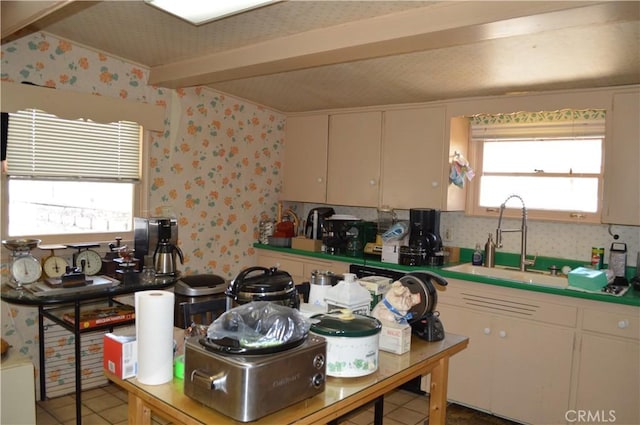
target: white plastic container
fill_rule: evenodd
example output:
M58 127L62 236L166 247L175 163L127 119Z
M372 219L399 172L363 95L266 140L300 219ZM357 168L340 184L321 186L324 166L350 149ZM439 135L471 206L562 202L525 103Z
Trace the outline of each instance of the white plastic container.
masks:
M371 295L369 291L361 285L356 279L356 274L345 273L342 280L328 290L325 298L328 312L339 309L346 309L351 310L354 314L369 315L370 313Z

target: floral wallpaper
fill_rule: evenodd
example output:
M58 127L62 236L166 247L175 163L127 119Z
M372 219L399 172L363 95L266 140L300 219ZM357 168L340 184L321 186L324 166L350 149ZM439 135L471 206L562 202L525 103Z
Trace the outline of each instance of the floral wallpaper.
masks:
M229 279L244 268L255 265L253 243L257 240L258 224L262 218L275 216L280 188L285 115L202 87L171 90L147 85L149 69L38 32L1 46L1 77L3 81L20 82L26 81L62 90L70 90L166 106L165 128L163 132L149 132L150 153L149 172L150 210L144 213L153 216L172 214L177 218L179 225L179 244L184 254L184 264L179 267L185 274L214 273ZM37 309L2 303L2 337L21 353L32 358L37 368ZM47 370L48 379L60 380L60 370ZM59 346L47 347L47 357L55 357ZM8 272L3 264L3 275Z

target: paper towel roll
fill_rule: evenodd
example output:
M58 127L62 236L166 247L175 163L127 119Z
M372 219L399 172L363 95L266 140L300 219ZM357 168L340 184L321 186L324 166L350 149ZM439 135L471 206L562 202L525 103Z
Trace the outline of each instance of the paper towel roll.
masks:
M138 365L137 379L141 384L158 385L171 381L173 377L173 327L174 293L166 291L151 291L135 292L136 335L137 339Z

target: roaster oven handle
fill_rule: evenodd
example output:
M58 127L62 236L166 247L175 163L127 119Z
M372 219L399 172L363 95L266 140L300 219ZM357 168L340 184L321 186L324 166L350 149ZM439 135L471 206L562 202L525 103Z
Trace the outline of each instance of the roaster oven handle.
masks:
M193 383L197 386L201 386L209 390L219 390L226 391L226 375L221 372L213 375L204 370L194 369L191 374L190 378Z

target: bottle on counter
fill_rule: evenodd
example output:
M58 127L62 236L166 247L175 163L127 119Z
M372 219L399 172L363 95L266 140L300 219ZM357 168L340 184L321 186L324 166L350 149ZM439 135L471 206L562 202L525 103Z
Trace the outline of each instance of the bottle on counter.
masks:
M482 252L480 243L477 243L475 249L475 250L472 256L472 265L478 266L482 266L483 262L483 254Z
M493 240L492 233L488 233L488 239L485 245L484 259L484 263L485 267L489 267L490 268L495 267L495 243Z

